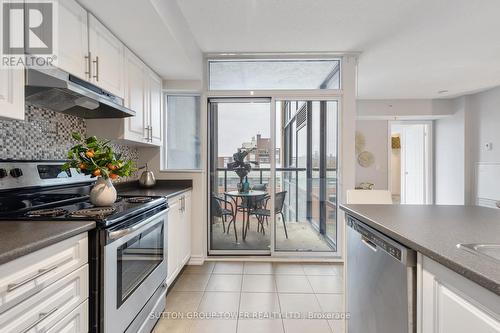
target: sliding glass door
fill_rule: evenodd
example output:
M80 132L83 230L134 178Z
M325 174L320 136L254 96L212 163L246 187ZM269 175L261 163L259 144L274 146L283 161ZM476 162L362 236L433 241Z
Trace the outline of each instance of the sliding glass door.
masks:
M337 134L337 126L338 106L337 101L291 100L276 100L275 115L276 150L280 156L276 158L275 179L275 205L274 209L276 213L275 228L275 252L331 252L336 251L337 239Z
M218 98L209 100L209 175L210 218L209 227L209 254L234 255L250 254L267 255L273 254L306 253L333 254L337 249L337 131L338 102L334 100L296 100L272 98Z
M268 215L265 219L265 204L269 202L270 196L269 191L272 149L270 123L271 125L271 99L210 99L209 104L209 122L210 128L209 163L210 177L209 181L210 193L210 201L209 250L222 254L271 254L271 233L269 227L271 222ZM235 154L241 154L241 163L237 164L238 158ZM243 191L242 186L248 187L247 191Z

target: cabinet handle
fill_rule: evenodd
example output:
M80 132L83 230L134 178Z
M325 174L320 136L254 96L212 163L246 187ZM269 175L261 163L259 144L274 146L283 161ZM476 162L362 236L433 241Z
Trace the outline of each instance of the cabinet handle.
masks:
M55 308L48 312L44 313L39 313L39 319L38 319L28 327L24 329L21 333L25 333L31 330L35 327L46 318L58 310L58 307L55 307Z
M93 76L96 80L98 83L99 79L99 58L97 55L96 58L93 62L95 65L95 75Z
M152 126L149 126L150 140L152 143L153 139L153 130Z
M148 143L150 141L149 130L149 126L146 126L145 128L146 134L145 132L146 136L145 138L144 136L144 141L145 139Z
M85 73L87 76L88 74L88 79L91 79L91 52L88 52L88 55L85 56L87 70Z
M7 292L11 292L28 283L36 279L37 278L42 276L58 268L58 265L55 265L48 268L43 269L39 269L38 271L39 272L34 275L21 281L21 282L10 284L8 284L7 288Z

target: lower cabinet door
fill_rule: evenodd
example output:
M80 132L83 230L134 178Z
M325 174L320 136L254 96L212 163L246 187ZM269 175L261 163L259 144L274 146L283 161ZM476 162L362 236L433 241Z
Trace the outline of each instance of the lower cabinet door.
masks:
M490 333L500 333L500 296L495 294L428 258L423 257L423 264L421 290L422 303L420 307L421 311L421 326L418 332L425 333L469 333L473 332Z
M89 271L87 264L47 287L35 295L20 303L14 307L0 314L0 332L45 332L53 327L83 302L88 298L89 285L88 280Z
M45 332L50 333L83 333L89 331L88 302L86 299L85 301L72 311L65 317L60 321L53 327Z
M170 209L168 215L168 262L167 264L168 266L167 283L169 287L176 277L179 272L179 260L178 262L179 251L178 247L181 242L179 232L180 206L180 202L177 197L172 200L169 200L169 205Z

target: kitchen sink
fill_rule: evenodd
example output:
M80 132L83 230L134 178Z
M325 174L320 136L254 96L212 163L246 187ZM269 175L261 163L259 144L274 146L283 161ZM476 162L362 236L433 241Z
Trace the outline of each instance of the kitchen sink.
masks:
M496 260L500 263L500 244L458 244L457 247L476 254L483 255Z

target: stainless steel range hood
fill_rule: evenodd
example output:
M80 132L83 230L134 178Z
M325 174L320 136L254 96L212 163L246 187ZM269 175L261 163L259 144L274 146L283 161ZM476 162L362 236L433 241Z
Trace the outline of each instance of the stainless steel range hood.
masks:
M96 86L78 78L66 72L56 68L50 69L31 69L26 69L26 77L25 94L26 104L84 118L92 119L103 118L122 118L134 116L135 112L123 106L124 102L122 98L113 95Z

